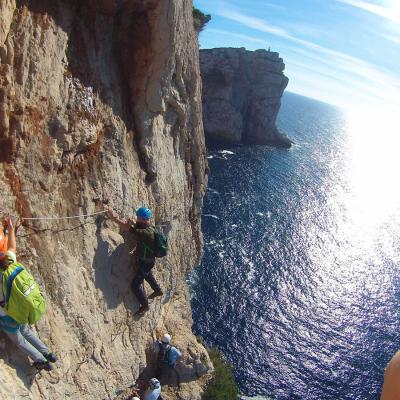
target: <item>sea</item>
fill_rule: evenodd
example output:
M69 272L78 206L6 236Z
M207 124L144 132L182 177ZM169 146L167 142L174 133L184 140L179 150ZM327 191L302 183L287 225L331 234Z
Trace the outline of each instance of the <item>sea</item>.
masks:
M241 393L248 398L280 400L379 400L384 370L391 357L400 347L400 220L399 149L391 128L379 129L379 124L368 123L368 114L350 115L337 108L296 94L285 93L277 124L295 143L291 149L244 145L234 146L210 144L208 148L209 184L203 211L202 224L205 241L205 251L202 263L189 277L195 333L210 347L217 346L232 365Z

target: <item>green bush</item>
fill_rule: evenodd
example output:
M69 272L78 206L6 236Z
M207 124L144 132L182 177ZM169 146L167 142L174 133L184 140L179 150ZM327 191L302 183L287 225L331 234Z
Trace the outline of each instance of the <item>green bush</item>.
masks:
M211 20L211 15L207 14L205 14L200 10L194 7L193 8L193 17L194 27L195 29L198 33L202 31L207 23Z
M238 388L233 373L232 367L223 357L219 350L215 348L207 349L215 369L215 374L213 379L206 389L203 398L205 400L237 400L239 393Z

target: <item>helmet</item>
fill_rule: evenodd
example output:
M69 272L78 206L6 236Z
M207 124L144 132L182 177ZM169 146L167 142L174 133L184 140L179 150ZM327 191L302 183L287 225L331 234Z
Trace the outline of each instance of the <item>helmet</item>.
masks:
M152 213L150 209L145 207L140 207L136 212L136 216L146 220L150 219L152 217Z
M0 260L2 260L6 257L7 247L7 238L4 233L2 229L0 227Z
M165 334L164 335L161 341L163 342L161 343L168 344L169 344L171 340L171 336L167 333Z
M149 382L149 386L151 390L152 390L156 389L160 387L160 383L158 379L154 378L151 378Z

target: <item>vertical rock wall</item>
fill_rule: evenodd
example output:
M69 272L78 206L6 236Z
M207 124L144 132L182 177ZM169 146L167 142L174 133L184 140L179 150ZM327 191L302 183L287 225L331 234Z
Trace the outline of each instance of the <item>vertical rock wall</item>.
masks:
M280 107L282 94L288 83L288 79L283 73L285 66L278 53L262 50L248 51L243 48L218 48L200 51L200 61L203 84L203 109L205 132L209 139L232 143L238 143L242 142L290 147L291 141L276 129L276 120Z
M26 220L18 232L18 256L31 270L40 283L48 302L48 313L36 326L38 334L60 357L54 372L35 375L26 358L0 332L0 398L65 399L89 399L112 398L137 377L140 362L147 363L146 349L153 335L168 330L185 355L180 370L182 386L167 391L167 398L199 399L202 382L196 379L210 367L208 356L191 334L191 309L185 279L188 271L199 262L202 250L200 214L206 182L197 40L193 27L191 2L184 0L63 0L2 0L0 5L0 177L2 184L0 211L9 210L22 217L67 216L99 212L107 204L129 217L138 205L148 205L155 211L155 223L162 224L170 239L170 255L157 262L155 275L166 293L163 299L153 300L148 313L141 320L131 315L139 307L129 287L136 267L129 256L130 238L121 236L116 226L102 216L67 220Z

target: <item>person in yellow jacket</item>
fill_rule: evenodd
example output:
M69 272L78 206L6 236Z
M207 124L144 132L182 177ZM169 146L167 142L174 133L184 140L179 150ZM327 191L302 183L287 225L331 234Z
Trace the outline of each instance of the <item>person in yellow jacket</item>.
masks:
M0 328L16 346L18 348L29 356L34 361L33 366L38 370L46 370L50 371L52 367L50 363L57 361L56 357L38 337L33 333L28 324L19 324L7 314L3 307L5 301L2 282L3 278L3 273L11 263L16 262L16 243L15 232L11 217L7 216L4 221L4 225L7 230L7 236L0 226Z

